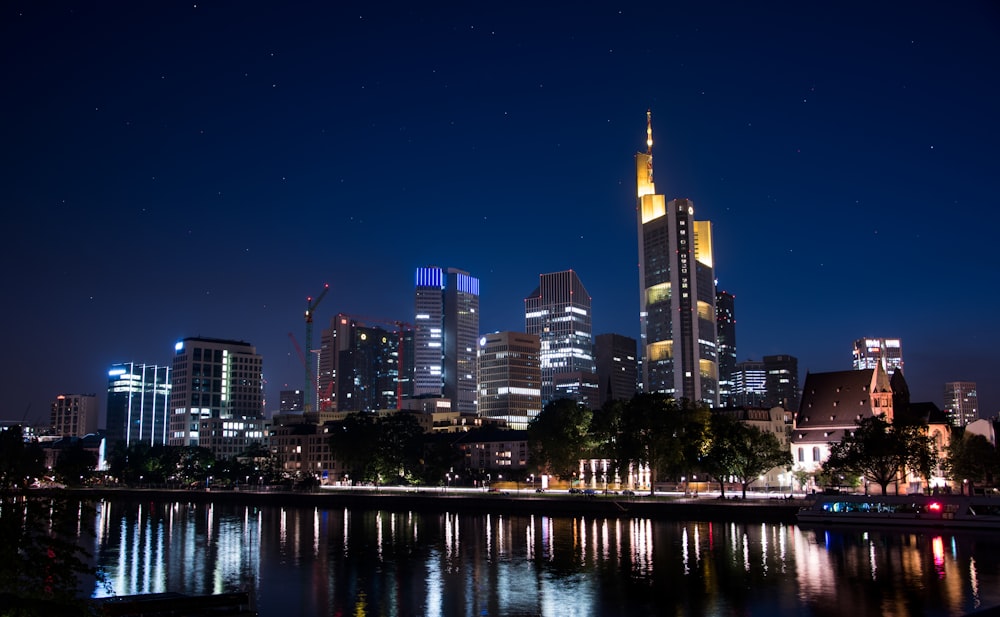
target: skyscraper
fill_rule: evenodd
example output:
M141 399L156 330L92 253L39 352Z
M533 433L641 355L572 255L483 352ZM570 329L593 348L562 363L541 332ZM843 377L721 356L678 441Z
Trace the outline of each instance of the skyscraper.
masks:
M763 406L766 395L766 371L764 361L746 360L735 365L731 402L732 406L758 407Z
M349 335L341 340L345 345L338 351L336 401L338 411L374 411L398 408L399 334L381 328L364 325L355 320L350 320Z
M977 382L946 382L944 390L944 406L946 414L954 426L965 426L979 419L977 389Z
M719 402L722 407L731 406L732 382L737 361L736 338L735 296L727 291L717 290L716 295L716 308L718 343L719 371Z
M618 334L607 333L595 336L595 361L599 387L599 404L602 405L610 400L630 400L638 390L637 341L633 338Z
M106 434L109 445L122 441L128 446L134 443L144 443L148 445L167 445L169 432L171 377L169 367L129 362L112 365L108 373L108 390L106 424Z
M479 414L484 418L504 420L510 429L525 430L528 424L542 409L541 390L540 341L537 335L513 332L498 332L482 336L480 340L479 359Z
M897 368L903 369L903 361L900 338L875 338L869 337L858 339L854 342L853 353L853 370L859 370L875 368L879 360L883 358L886 371L891 376Z
M647 152L636 154L638 247L639 257L641 344L644 389L648 392L662 392L677 398L717 406L719 401L715 287L711 229L711 222L694 220L694 204L689 199L674 199L667 203L664 196L656 193L652 170L652 134L650 114L647 111Z
M556 392L554 378L556 374L586 373L586 375L565 376L562 382L584 384L592 381L595 370L592 332L591 299L575 271L569 270L541 275L539 284L525 300L525 332L539 336L541 348L542 394L543 406L554 399Z
M763 362L766 375L765 380L765 387L766 393L763 404L768 407L780 406L788 410L797 410L799 406L800 394L797 365L797 357L783 354L777 355L764 356Z
M51 424L55 434L66 437L82 437L97 431L98 427L98 408L96 395L91 394L83 395L58 395L51 406Z
M207 338L191 337L176 343L171 378L169 446L201 446L199 434L202 419L263 420L263 392L262 359L254 347L246 342Z
M463 413L475 413L477 389L477 351L479 320L479 280L466 272L452 268L446 269L433 266L418 268L416 272L413 396L443 396L452 400L452 409Z

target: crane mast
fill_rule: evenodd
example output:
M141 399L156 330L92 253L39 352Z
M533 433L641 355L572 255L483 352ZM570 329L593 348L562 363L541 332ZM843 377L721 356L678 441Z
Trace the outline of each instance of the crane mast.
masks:
M307 297L307 307L305 312L306 332L305 342L306 346L304 357L306 380L304 411L313 411L317 390L313 368L313 350L312 346L313 316L315 310L329 290L329 284L325 284L323 290L315 299L311 297Z

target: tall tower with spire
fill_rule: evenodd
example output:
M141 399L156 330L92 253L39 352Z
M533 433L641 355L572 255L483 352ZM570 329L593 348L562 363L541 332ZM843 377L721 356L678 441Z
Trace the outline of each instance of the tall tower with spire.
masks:
M635 154L637 191L636 207L638 230L642 383L643 391L665 393L675 398L705 403L713 407L719 405L719 383L715 283L710 222L694 220L694 202L683 198L666 201L665 196L656 192L653 180L651 111L647 111L646 151Z

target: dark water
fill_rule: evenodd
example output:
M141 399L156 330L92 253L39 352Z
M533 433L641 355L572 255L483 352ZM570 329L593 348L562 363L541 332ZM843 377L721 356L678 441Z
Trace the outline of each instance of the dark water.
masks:
M986 533L800 529L795 525L656 521L641 519L412 513L173 503L100 502L93 518L82 522L81 542L109 576L109 588L94 585L94 597L169 591L196 594L249 590L261 616L322 615L383 616L432 615L716 615L720 616L779 615L959 615L1000 604L1000 533Z

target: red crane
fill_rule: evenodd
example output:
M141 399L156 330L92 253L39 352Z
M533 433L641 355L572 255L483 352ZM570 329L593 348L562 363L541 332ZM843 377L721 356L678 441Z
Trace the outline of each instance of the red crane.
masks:
M306 385L304 407L304 411L312 411L317 395L314 373L312 367L312 345L313 315L317 307L329 290L329 284L325 284L321 293L314 299L311 297L307 297L307 307L305 311L306 333L306 339L305 341L307 353L303 353L306 377Z

